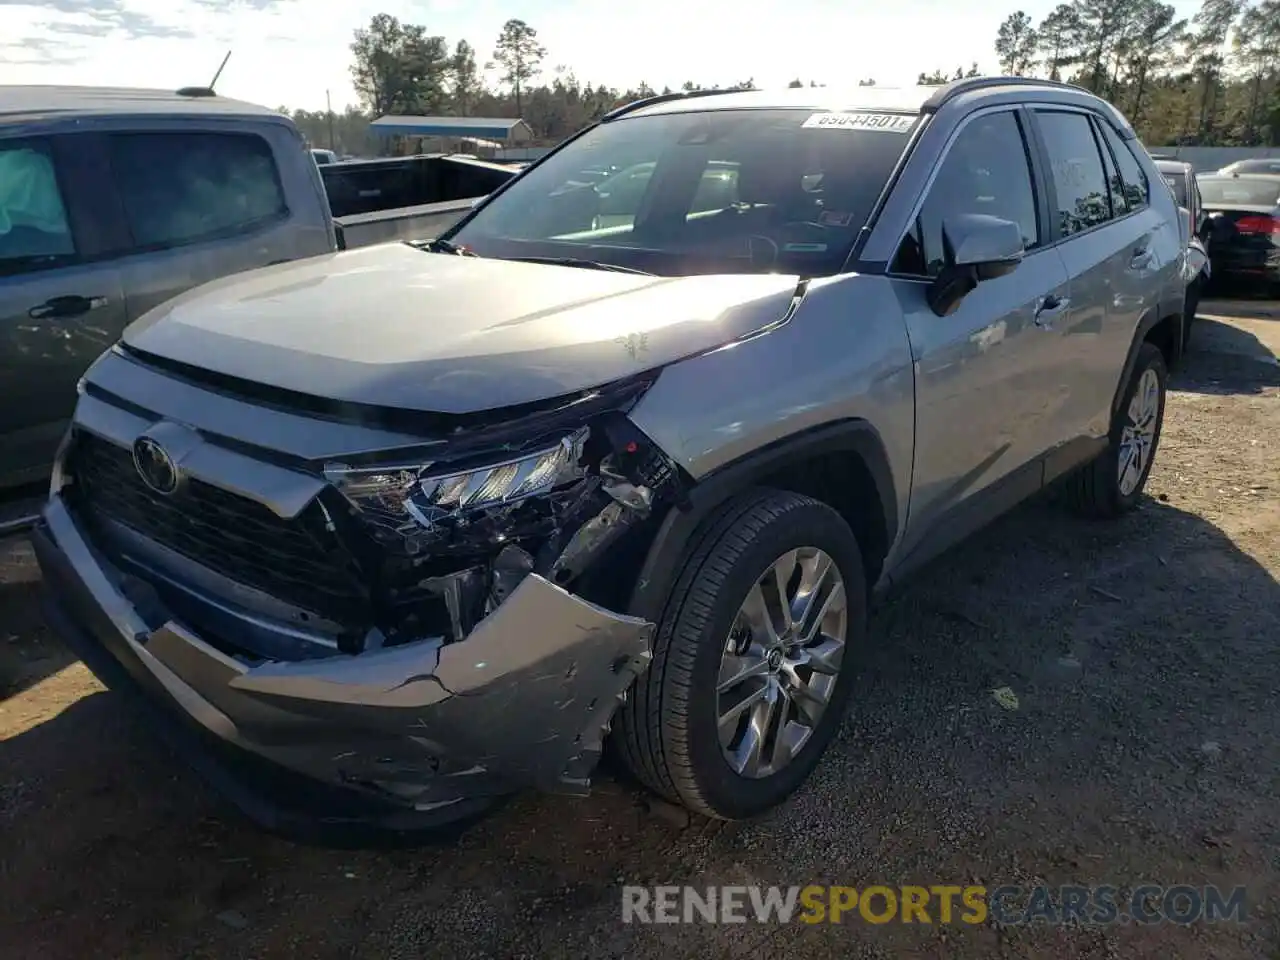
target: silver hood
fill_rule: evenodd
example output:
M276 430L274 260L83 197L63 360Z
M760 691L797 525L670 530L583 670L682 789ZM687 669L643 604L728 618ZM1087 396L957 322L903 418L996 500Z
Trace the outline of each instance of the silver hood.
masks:
M233 377L338 401L447 413L466 413L538 401L594 387L725 344L784 318L797 285L793 275L742 275L669 278L428 253L400 243L359 249L261 269L204 285L151 311L124 332L124 344L139 351Z

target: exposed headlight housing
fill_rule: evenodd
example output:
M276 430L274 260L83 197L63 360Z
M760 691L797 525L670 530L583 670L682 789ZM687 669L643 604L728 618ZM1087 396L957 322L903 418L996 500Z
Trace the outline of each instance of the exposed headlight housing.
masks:
M561 492L587 477L581 458L588 431L584 427L552 445L515 458L464 468L429 463L365 468L336 464L326 465L325 475L362 515L377 539L386 541L389 536L402 543L409 553L417 553L433 536L454 528L468 526L482 516L496 511L504 515L533 498Z

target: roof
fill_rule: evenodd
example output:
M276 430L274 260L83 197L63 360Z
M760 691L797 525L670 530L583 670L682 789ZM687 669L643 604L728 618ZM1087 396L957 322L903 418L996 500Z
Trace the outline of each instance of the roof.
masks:
M634 110L634 114L648 114L727 109L751 109L794 108L836 111L854 109L875 109L892 111L919 112L934 93L941 88L936 86L889 87L883 86L857 86L852 88L806 87L777 90L723 91L699 91L698 95L658 100Z
M1260 180L1265 181L1280 181L1280 174L1244 172L1224 172L1217 170L1197 174L1197 179L1245 180L1250 181Z
M278 115L276 111L260 106L218 96L198 96L180 95L175 91L144 89L40 85L0 85L0 117L39 116L51 114L78 115L142 114L161 115L205 115L212 114L270 116Z
M1067 103L1088 101L1111 115L1111 119L1127 137L1133 136L1132 127L1113 106L1078 86L1035 78L994 76L961 78L942 85L920 85L903 87L859 86L848 88L804 87L779 90L711 91L665 94L619 108L606 117L730 109L806 109L821 111L867 110L908 113L934 111L959 98L975 99L997 98L1015 103L1019 95Z
M502 141L532 138L532 131L522 119L436 116L398 116L386 115L372 122L371 129L382 135L407 135L449 137L477 137Z

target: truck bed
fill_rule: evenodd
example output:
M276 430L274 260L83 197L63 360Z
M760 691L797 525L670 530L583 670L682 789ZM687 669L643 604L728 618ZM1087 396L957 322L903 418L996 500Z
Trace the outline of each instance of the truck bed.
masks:
M327 164L319 167L343 249L399 240L421 240L437 236L464 215L480 199L502 185L518 172L514 168L466 157L438 154Z

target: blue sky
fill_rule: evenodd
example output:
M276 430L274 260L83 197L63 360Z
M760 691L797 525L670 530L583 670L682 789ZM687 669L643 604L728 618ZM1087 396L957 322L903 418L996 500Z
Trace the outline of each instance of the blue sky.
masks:
M621 87L637 84L728 83L753 77L760 86L779 86L796 76L840 86L871 76L882 84L911 84L919 71L977 62L986 71L995 73L994 37L1001 19L1019 7L1037 20L1054 6L1054 0L966 5L952 0L696 0L645 0L635 3L602 3L597 0L189 0L0 0L0 83L53 83L171 88L208 82L227 49L234 50L218 92L267 105L323 109L327 89L337 109L355 100L348 71L350 34L377 12L387 12L455 41L466 38L486 60L503 21L517 16L534 26L547 50L546 69L563 64L583 79ZM1177 4L1188 16L1198 4L1181 0Z

